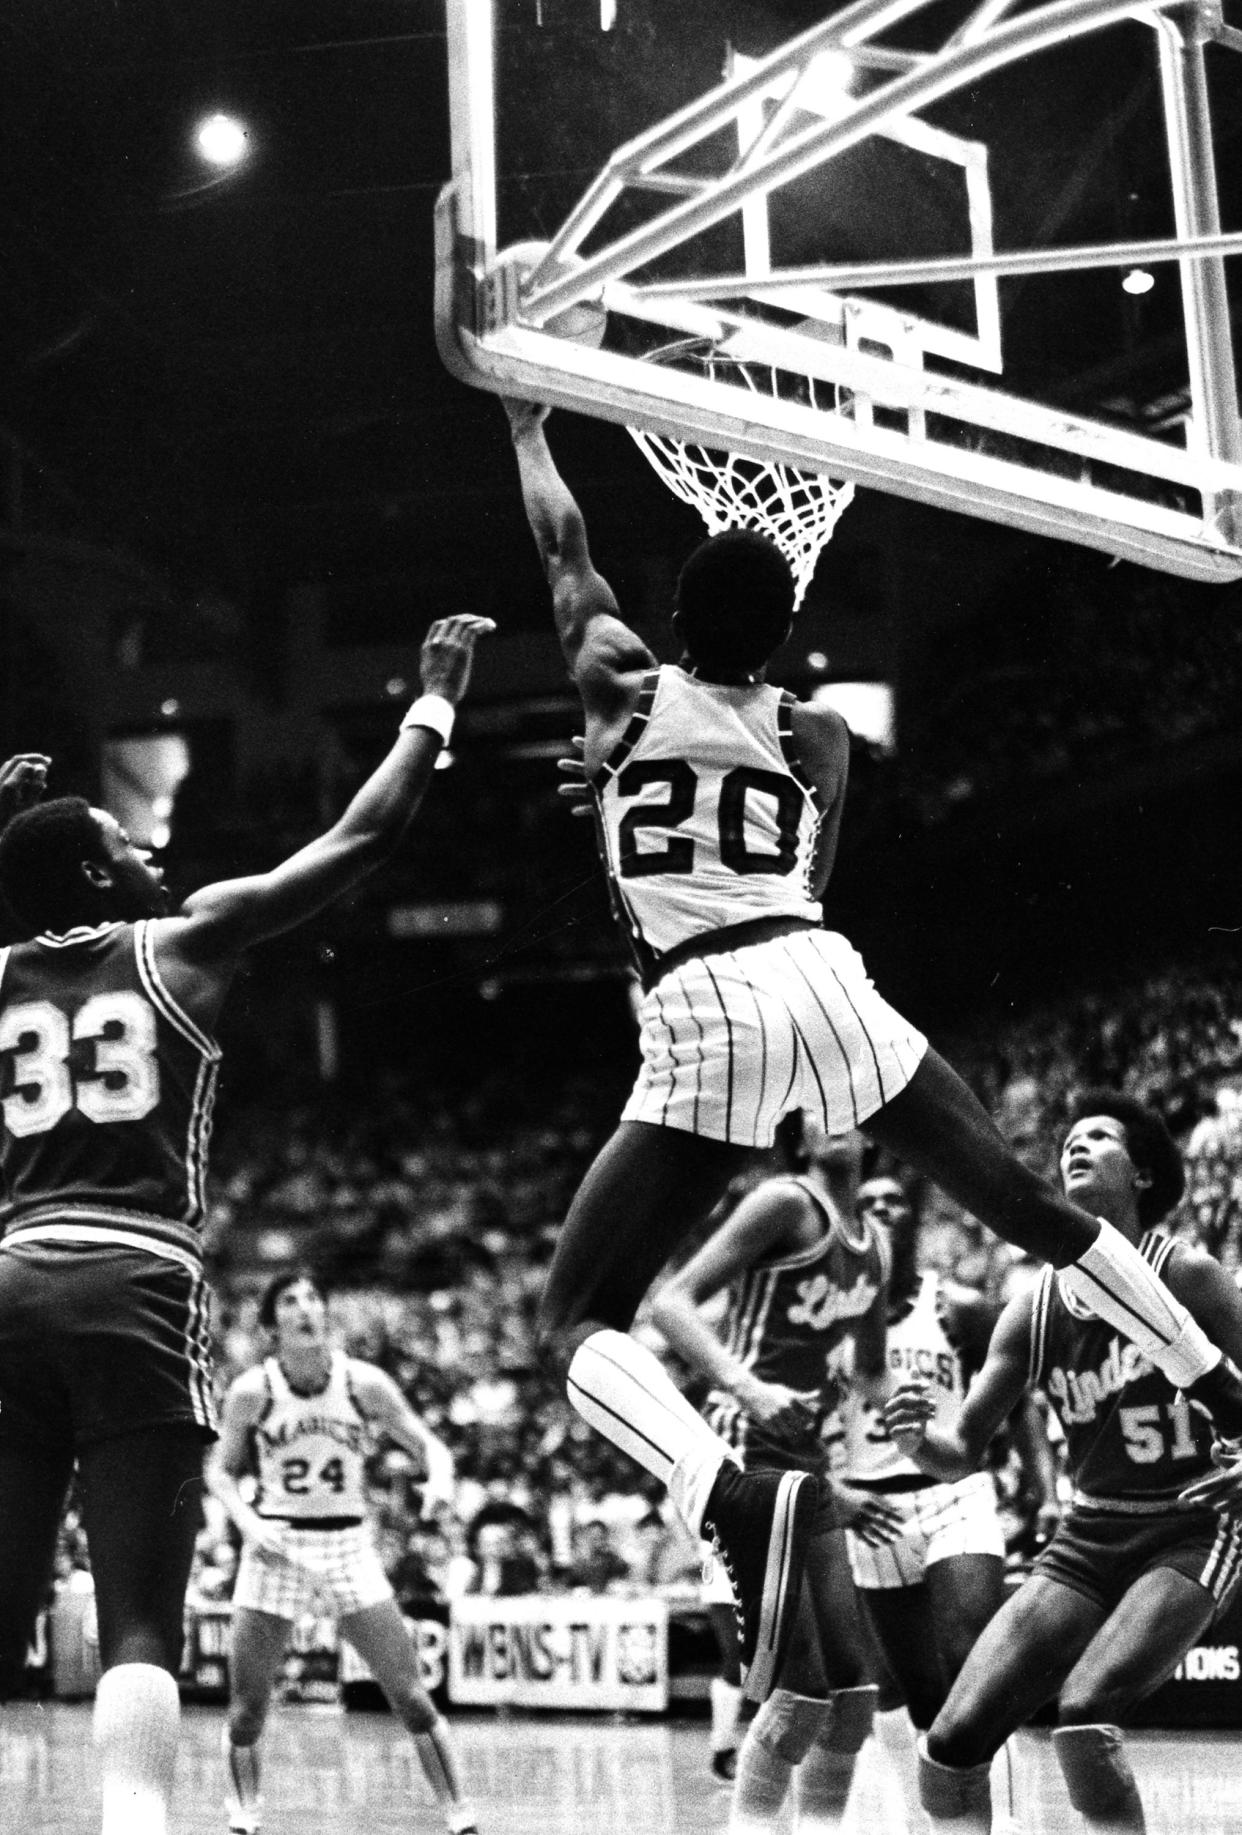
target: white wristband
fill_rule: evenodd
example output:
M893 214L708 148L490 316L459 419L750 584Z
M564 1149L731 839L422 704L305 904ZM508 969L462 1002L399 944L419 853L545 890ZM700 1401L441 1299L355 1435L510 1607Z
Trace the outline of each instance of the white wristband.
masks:
M446 697L433 693L420 696L411 706L400 723L401 730L417 727L427 728L437 733L446 746L450 740L455 718L455 706Z

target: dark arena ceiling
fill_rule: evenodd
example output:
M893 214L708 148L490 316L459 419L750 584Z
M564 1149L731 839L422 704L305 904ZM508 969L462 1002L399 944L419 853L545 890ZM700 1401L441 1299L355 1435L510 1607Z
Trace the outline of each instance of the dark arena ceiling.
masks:
M444 591L498 572L523 538L496 406L448 377L435 355L431 321L433 200L449 169L444 0L74 0L13 0L0 19L0 424L28 458L8 476L36 514L258 604L292 582L424 570ZM546 235L592 177L603 152L716 82L727 47L767 51L832 10L824 5L703 0L616 0L612 29L601 31L599 0L497 0L502 229L514 237ZM1000 249L1171 234L1152 33L1129 23L1075 43L937 106L932 119L990 144ZM1165 266L1145 298L1124 295L1116 271L1004 283L1007 387L1140 424L1175 411L1185 376L1172 318L1177 270ZM804 260L822 231L838 256L949 254L963 247L951 196L934 175L892 171L861 157L843 167L825 219L794 215L786 224L789 257ZM577 483L631 525L657 489L616 429L569 431ZM1239 223L1242 66L1235 52L1209 52L1225 227ZM247 124L252 155L237 173L212 176L190 148L194 121L224 109ZM889 41L916 48L974 9L948 0L892 29ZM513 616L542 618L537 602Z

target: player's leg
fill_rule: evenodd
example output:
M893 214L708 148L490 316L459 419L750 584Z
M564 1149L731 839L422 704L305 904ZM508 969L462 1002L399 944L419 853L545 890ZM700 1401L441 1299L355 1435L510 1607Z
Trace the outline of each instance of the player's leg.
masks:
M926 1572L926 1586L934 1640L939 1659L944 1695L955 1680L975 1643L1004 1602L1004 1563L1002 1555L968 1553L931 1561Z
M830 1538L816 1537L811 1540L788 1644L775 1686L753 1717L739 1752L729 1824L729 1835L762 1835L776 1828L796 1770L808 1754L830 1709L828 1678L815 1604L813 1574L821 1565L822 1543Z
M464 1796L459 1765L449 1728L423 1686L419 1670L417 1650L393 1598L341 1618L339 1632L353 1645L386 1695L394 1713L412 1735L423 1772L437 1800L450 1835L478 1835L475 1814Z
M710 1682L711 1727L710 1732L711 1767L714 1776L731 1783L736 1773L737 1754L741 1735L742 1692L735 1614L731 1588L727 1588L728 1598L718 1598L705 1592L704 1603L720 1657L719 1669Z
M1071 1588L1038 1573L1032 1576L992 1619L974 1645L936 1720L920 1745L920 1794L934 1828L956 1829L963 1835L985 1835L992 1828L989 1775L991 1759L1013 1732L1055 1693L1106 1617L1104 1607Z
M807 1568L828 1705L793 1776L794 1828L798 1835L833 1835L842 1826L859 1754L872 1729L878 1697L871 1640L861 1612L851 1570L844 1530L815 1538Z
M545 1355L565 1378L570 1402L584 1419L665 1484L691 1532L714 1537L740 1603L747 1695L758 1701L770 1694L781 1658L817 1498L816 1482L804 1473L741 1473L730 1448L687 1403L656 1357L627 1333L640 1301L678 1243L707 1216L751 1157L748 1148L641 1121L623 1121L590 1168L576 1196L558 1241L540 1308L540 1340Z
M866 1588L863 1592L864 1607L876 1638L912 1722L919 1732L927 1732L947 1697L948 1682L937 1641L935 1621L925 1582L911 1587Z
M0 1439L0 1702L19 1689L37 1617L49 1591L58 1527L73 1464L71 1447L45 1447L13 1439Z
M1135 1704L1168 1678L1189 1649L1199 1641L1214 1617L1218 1604L1206 1587L1170 1567L1158 1567L1141 1576L1101 1627L1069 1675L1061 1691L1053 1745L1071 1800L1094 1835L1142 1835L1146 1825L1138 1791L1124 1748L1119 1724Z
M867 1134L940 1186L987 1226L1028 1253L1057 1265L1075 1297L1129 1338L1178 1387L1191 1392L1209 1408L1224 1434L1242 1434L1242 1383L1191 1316L1121 1233L1073 1206L1016 1159L974 1093L935 1051L928 1050L907 1086L866 1121Z
M228 1828L243 1835L254 1835L260 1826L262 1813L262 1780L261 1741L275 1684L290 1637L293 1621L287 1616L234 1602L230 1653L230 1698L221 1742L228 1780Z
M95 1740L102 1757L103 1835L163 1835L172 1786L179 1721L178 1674L182 1650L184 1599L202 1508L203 1435L192 1423L149 1427L79 1450L80 1491L95 1587L102 1674L95 1701Z

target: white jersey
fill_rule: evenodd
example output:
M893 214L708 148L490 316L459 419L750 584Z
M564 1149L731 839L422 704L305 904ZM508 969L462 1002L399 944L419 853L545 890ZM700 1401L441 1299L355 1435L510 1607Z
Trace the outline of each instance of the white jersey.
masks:
M253 1431L259 1473L258 1514L290 1521L360 1521L365 1515L364 1462L373 1442L372 1430L355 1397L351 1374L354 1360L334 1350L326 1385L312 1395L294 1391L276 1358L270 1356L263 1365L269 1400Z
M819 924L823 910L811 891L813 854L822 814L816 792L799 767L792 734L793 696L766 684L724 685L701 680L675 665L648 671L627 731L593 778L615 906L645 962L694 937L756 919L785 916Z
M919 1377L929 1384L936 1406L931 1425L946 1430L955 1423L967 1389L961 1354L949 1338L942 1321L943 1294L939 1277L934 1271L923 1274L911 1308L904 1318L887 1325L886 1354L889 1372L895 1383ZM921 1476L918 1466L901 1454L887 1432L880 1410L870 1407L857 1392L850 1395L844 1409L845 1442L844 1475L849 1479L872 1481Z

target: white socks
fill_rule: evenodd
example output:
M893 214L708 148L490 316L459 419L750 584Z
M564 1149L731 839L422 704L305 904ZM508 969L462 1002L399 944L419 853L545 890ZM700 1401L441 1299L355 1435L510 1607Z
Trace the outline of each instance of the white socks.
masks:
M178 1686L171 1674L156 1665L133 1663L114 1666L104 1673L95 1692L94 1737L101 1759L103 1816L102 1835L166 1835L168 1806L173 1787L180 1712Z
M873 1725L877 1746L884 1756L886 1772L895 1784L904 1808L906 1827L910 1835L923 1835L931 1828L919 1796L917 1735L906 1708L902 1707L876 1712Z
M739 1742L739 1726L742 1698L742 1689L717 1675L712 1678L709 1687L711 1710L711 1749L713 1753L736 1752Z
M1221 1353L1130 1242L1115 1227L1101 1220L1099 1236L1076 1262L1059 1270L1058 1278L1063 1290L1088 1310L1114 1326L1147 1356L1176 1388L1188 1388L1221 1360Z
M567 1391L569 1401L582 1418L669 1488L670 1495L692 1534L700 1535L704 1509L722 1462L733 1455L726 1442L713 1433L681 1394L656 1357L629 1335L604 1328L582 1342L569 1365Z
M230 1831L250 1831L258 1828L262 1808L260 1791L261 1771L258 1740L249 1745L233 1744L227 1721L222 1731L221 1747L227 1769L229 1784L228 1814Z
M775 1828L796 1768L802 1763L831 1707L826 1699L801 1696L779 1688L770 1695L753 1718L740 1750L729 1824L729 1835L766 1835Z
M840 1835L860 1751L872 1730L878 1690L873 1684L833 1691L809 1749L794 1773L794 1835Z
M469 1805L463 1801L461 1781L455 1752L447 1724L439 1715L427 1730L412 1735L423 1771L444 1815L450 1835L475 1826L475 1816Z

